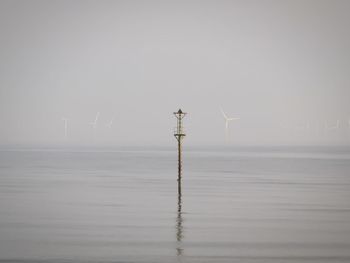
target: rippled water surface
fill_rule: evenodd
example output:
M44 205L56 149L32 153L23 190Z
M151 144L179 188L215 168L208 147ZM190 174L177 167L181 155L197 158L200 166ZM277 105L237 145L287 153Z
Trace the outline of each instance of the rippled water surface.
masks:
M176 151L143 149L139 150L98 149L86 150L43 149L39 150L0 150L0 262L190 262L350 262L350 150L346 148L250 148L226 149L185 149L183 165L182 196L178 196Z

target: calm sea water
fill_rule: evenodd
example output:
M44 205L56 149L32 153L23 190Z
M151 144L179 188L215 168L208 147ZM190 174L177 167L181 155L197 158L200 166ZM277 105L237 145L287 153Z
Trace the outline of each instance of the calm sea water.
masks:
M311 148L283 148L185 149L183 162L182 195L178 196L176 150L133 150L101 149L79 150L56 149L26 150L0 150L0 262L190 262L328 262L350 262L350 148Z

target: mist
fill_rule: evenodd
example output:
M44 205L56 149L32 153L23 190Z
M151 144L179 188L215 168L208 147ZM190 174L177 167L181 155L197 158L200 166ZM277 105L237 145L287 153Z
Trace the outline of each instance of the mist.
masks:
M186 145L259 144L342 144L350 144L350 80L350 32L349 1L8 1L0 0L0 145L27 144L52 145L174 145L173 128L176 124L173 112L180 108L189 114L185 117ZM229 138L225 140L225 122L219 107L229 116L241 118L229 124ZM95 130L89 123L95 121L96 112L100 113ZM68 119L67 136L65 136L63 117ZM113 118L113 126L107 126Z

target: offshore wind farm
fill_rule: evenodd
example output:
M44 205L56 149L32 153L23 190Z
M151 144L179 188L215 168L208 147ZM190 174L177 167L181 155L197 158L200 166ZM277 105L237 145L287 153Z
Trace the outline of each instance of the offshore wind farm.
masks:
M278 123L271 123L267 130L272 134L277 131L281 133L288 133L290 137L295 137L297 145L332 145L335 141L338 146L340 140L341 144L346 145L350 143L349 125L346 119L337 119L332 121L326 120L322 123L322 121L318 122L314 120L301 121L295 122L283 120ZM217 136L222 139L218 144L233 145L239 143L239 138L235 138L235 134L234 130L236 129L240 130L245 129L244 124L236 124L231 128L234 132L230 131L230 123L240 120L240 117L228 117L221 106L219 108L221 114L224 119L224 136ZM94 133L97 134L97 130L115 129L114 137L119 137L118 130L128 125L128 121L124 123L118 120L117 127L114 123L116 117L113 117L103 124L98 124L100 116L100 112L97 112L94 121L88 123L91 127ZM68 137L68 118L62 118L64 128L62 134L66 141ZM141 135L143 131L142 128L144 126L134 127ZM58 140L54 140L50 143L53 145L59 146ZM282 145L288 145L288 142L276 142ZM308 141L308 136L316 139ZM100 133L101 139L106 135ZM207 108L207 110L215 110L215 108ZM215 123L214 118L208 120ZM86 145L89 146L89 141L85 141ZM134 118L131 114L129 118ZM219 119L218 114L215 119ZM85 125L80 123L80 127ZM80 132L79 135L80 137L83 132ZM94 138L98 139L97 136L96 134ZM111 139L112 144L113 146L113 139ZM124 116L129 117L125 113Z
M226 263L330 263L350 262L350 51L350 2L339 0L280 1L276 0L226 1L136 1L30 0L24 1L0 0L0 263Z

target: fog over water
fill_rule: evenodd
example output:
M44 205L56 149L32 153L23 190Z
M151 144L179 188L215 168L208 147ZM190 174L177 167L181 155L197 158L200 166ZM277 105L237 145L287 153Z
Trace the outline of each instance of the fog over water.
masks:
M94 262L173 263L178 262L207 263L327 263L350 262L350 28L350 1L303 0L267 1L88 1L0 0L0 263L77 263ZM182 178L177 181L177 144L173 134L176 120L172 113L180 108L189 114L184 119L186 137L183 141ZM182 138L182 127L175 133Z
M141 144L172 145L172 129L176 122L171 113L181 107L190 114L186 118L187 143L195 145L204 144L217 145L225 143L225 123L219 108L221 106L228 116L241 117L238 121L230 122L229 144L350 144L350 91L349 86L350 66L349 1L34 1L14 1L0 0L0 144L41 145L137 145ZM89 123L94 121L97 112L101 112L94 130ZM66 139L62 118L68 118ZM113 118L113 125L108 125Z

